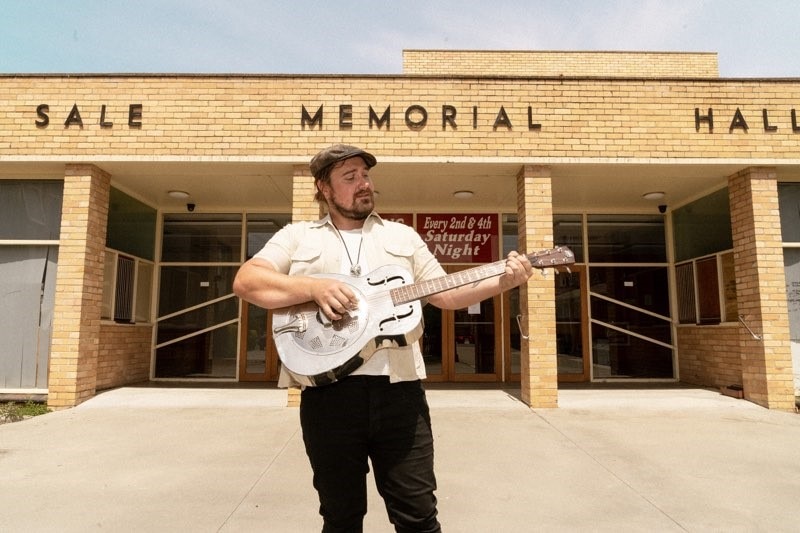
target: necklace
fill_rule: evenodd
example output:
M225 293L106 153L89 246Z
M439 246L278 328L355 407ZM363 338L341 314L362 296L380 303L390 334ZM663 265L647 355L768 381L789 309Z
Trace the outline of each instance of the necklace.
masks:
M360 257L363 240L363 233L361 236L359 244L356 261L354 263L353 261L346 242L337 226L331 222L339 237L345 249L348 259L350 263L350 274L355 277L360 277L361 275Z

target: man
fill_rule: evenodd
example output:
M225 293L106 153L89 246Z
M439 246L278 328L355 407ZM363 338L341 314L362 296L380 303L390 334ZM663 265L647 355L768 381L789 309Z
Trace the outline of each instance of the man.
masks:
M301 394L300 419L306 451L313 469L313 482L320 499L320 513L324 518L323 532L360 531L367 508L366 475L371 461L377 486L396 531L440 532L437 516L433 462L433 440L428 407L420 379L427 377L418 342L410 346L378 349L359 369L329 385L304 388ZM309 276L320 272L362 276L385 264L398 264L409 271L416 282L446 275L417 232L405 225L383 220L374 212L374 188L368 172L377 162L373 155L357 147L339 144L323 149L311 159L310 169L315 179L316 199L327 207L328 215L320 221L292 223L276 233L260 252L242 266L234 281L234 292L247 301L271 310L313 301L330 320L339 320L359 302L352 289L339 279ZM526 282L533 270L526 256L511 252L506 261L505 274L430 296L427 302L444 309L461 309ZM283 386L297 384L283 368L279 384Z

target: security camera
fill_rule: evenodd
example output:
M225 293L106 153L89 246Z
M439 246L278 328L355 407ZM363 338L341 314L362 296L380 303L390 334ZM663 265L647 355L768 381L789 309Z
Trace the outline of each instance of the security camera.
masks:
M667 205L666 205L663 204L658 206L658 211L662 214L664 214L667 210Z
M193 212L195 210L196 204L192 203L187 203L186 205L187 209L189 212Z

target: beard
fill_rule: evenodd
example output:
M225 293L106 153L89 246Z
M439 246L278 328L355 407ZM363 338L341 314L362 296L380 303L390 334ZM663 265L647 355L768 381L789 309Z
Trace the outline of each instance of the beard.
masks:
M344 205L339 199L336 194L331 194L330 205L330 209L335 210L341 215L346 218L354 220L364 220L370 215L374 208L374 196L372 192L367 193L369 194L364 193L354 196L349 206Z

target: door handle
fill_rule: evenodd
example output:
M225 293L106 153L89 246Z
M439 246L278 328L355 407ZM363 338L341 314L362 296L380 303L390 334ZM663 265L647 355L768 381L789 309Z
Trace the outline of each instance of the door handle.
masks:
M517 314L516 317L517 324L520 332L521 337L526 340L529 340L529 336L524 333L521 322L521 318L524 316L521 314Z

